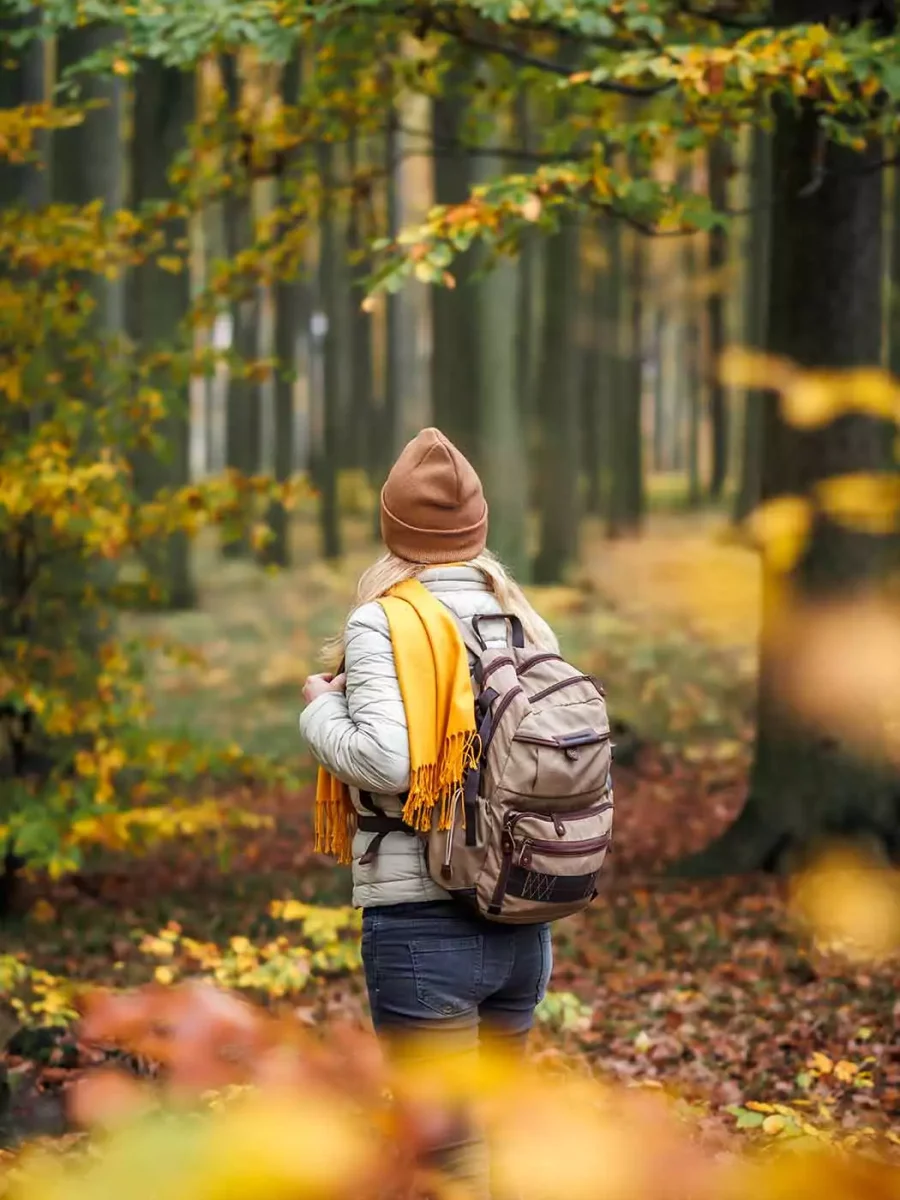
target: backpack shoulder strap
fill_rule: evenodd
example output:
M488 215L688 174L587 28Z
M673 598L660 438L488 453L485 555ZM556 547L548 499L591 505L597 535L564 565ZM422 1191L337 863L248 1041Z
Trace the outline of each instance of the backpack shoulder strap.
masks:
M453 620L468 651L477 659L481 656L485 649L485 647L470 624L460 619L452 609L445 605Z

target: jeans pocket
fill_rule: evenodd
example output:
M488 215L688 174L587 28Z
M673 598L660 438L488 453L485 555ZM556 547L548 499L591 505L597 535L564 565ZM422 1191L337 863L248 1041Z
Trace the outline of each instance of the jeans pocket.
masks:
M416 940L410 942L410 947L417 999L422 1006L441 1016L461 1016L477 1004L477 991L482 977L483 938L479 935Z
M546 925L540 929L539 935L540 957L540 971L536 999L536 1004L540 1004L546 996L549 985L553 967L553 954L550 927Z

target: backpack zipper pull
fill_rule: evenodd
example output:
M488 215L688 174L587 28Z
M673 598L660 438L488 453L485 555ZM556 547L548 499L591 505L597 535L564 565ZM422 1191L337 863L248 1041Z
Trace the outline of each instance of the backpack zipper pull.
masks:
M560 838L564 837L566 831L565 826L559 814L553 813L552 819L556 833Z
M459 800L459 794L457 793L453 800L449 827L446 836L446 845L441 870L442 878L449 880L452 876L452 870L451 863L453 848L453 841L457 811Z

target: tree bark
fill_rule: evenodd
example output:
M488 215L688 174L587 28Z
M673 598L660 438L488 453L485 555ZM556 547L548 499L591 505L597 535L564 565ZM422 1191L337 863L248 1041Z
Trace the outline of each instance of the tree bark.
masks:
M838 369L879 363L882 289L882 175L875 167L883 151L874 141L861 157L835 145L823 145L813 110L804 104L797 112L785 105L779 109L774 144L774 176L780 199L773 216L769 297L771 350L809 368ZM792 667L790 643L777 636L784 613L778 579L769 571L765 577L756 753L748 799L736 823L708 849L681 866L681 873L716 874L780 867L815 850L823 838L867 836L894 854L898 847L898 782L894 773L856 755L839 728L825 736L812 732L783 699ZM858 415L842 416L823 428L807 432L786 424L773 395L765 398L763 499L799 494L810 498L818 481L850 472L895 471L892 450L893 424ZM809 543L789 579L796 614L876 588L898 561L895 539L842 529L816 509ZM824 168L814 190L809 188L811 170L824 153ZM775 5L783 19L793 12L791 0Z
M685 305L684 358L684 373L683 384L685 396L686 440L688 483L688 505L692 508L698 507L701 501L700 444L702 425L702 403L701 336L698 307L696 299L697 279L697 248L695 236L688 236L685 241L684 254L684 266L688 294Z
M341 443L341 329L342 325L340 309L342 294L339 263L340 243L338 220L333 210L334 172L334 151L331 145L321 142L318 153L320 180L324 198L319 217L319 258L318 285L320 306L327 322L322 342L322 411L321 438L316 450L315 478L319 493L320 544L322 558L333 561L342 554L342 541L338 487Z
M456 257L452 267L456 288L435 287L431 291L432 323L431 387L435 423L473 462L477 464L480 439L478 404L479 386L477 375L480 348L483 344L475 313L484 311L477 297L482 283L472 284L471 277L477 254L470 250ZM462 148L466 102L463 92L466 76L457 70L452 73L443 95L432 103L433 175L435 203L452 205L466 201L473 181L469 153Z
M596 262L591 264L588 287L583 301L584 315L584 344L581 354L580 386L583 439L582 465L586 479L585 508L590 515L598 517L603 514L605 501L606 454L604 448L604 426L603 417L606 400L604 382L605 367L608 350L604 333L608 282L607 273ZM582 235L595 243L595 255L599 258L597 229L593 226Z
M518 263L504 257L481 280L476 291L470 288L476 301L474 313L467 318L476 325L478 354L474 378L477 388L475 410L478 423L478 451L475 459L490 466L484 473L485 490L490 508L490 546L520 581L525 582L529 572L527 545L528 475L526 446L518 393L518 291L521 284ZM495 178L504 172L505 163L485 157L479 165L479 174L486 179Z
M640 234L632 233L631 262L624 309L619 311L615 381L617 385L610 403L608 441L609 485L607 501L607 535L612 538L639 533L643 515L642 397L643 366L642 357L643 308L642 304L643 248ZM614 229L611 256L622 255L624 237L621 229Z
M278 279L275 288L275 354L278 364L275 386L274 413L275 436L274 443L274 475L279 484L287 481L294 472L295 422L295 392L298 339L307 332L308 322L307 288L301 277L302 264L298 264L294 276ZM283 504L274 501L269 507L268 522L272 537L265 549L265 561L285 568L291 564L290 514ZM299 48L283 70L281 85L282 102L288 106L296 104L301 84L300 50ZM287 196L282 195L282 203L287 203Z
M709 233L708 252L708 263L712 284L707 304L707 314L709 333L709 360L708 364L709 408L712 445L712 456L709 494L711 499L720 500L727 477L729 453L729 418L726 389L720 380L719 365L726 344L726 298L724 274L728 259L728 232L720 226ZM725 141L719 138L711 143L708 153L708 180L710 205L718 212L726 210L728 199L728 179L731 168L731 149Z
M579 227L574 217L566 217L548 245L545 276L546 300L538 403L542 425L539 479L540 509L540 542L534 569L535 582L545 584L561 582L578 555L580 514L578 468L580 460L579 395L576 354L572 342L578 306Z
M900 378L900 179L895 169L891 180L892 194L892 211L890 261L890 277L888 327L888 362L889 370L895 378Z
M174 198L167 173L175 155L187 146L187 131L195 113L193 76L149 59L142 63L135 81L132 153L132 188L135 208L147 202L161 202ZM171 348L177 341L190 306L190 277L188 261L178 273L161 269L156 259L149 259L134 269L130 284L130 323L132 340L142 353ZM146 381L164 394L166 414L159 431L164 439L163 452L138 451L133 458L136 491L142 500L149 501L163 488L177 488L189 482L190 416L188 379L182 375L176 380L165 370L156 372ZM196 591L191 571L190 543L185 533L171 534L163 543L145 547L143 557L153 583L161 589L160 602L171 609L187 609L196 605ZM167 220L162 227L171 254L171 244L187 234L183 220Z
M369 268L365 255L366 240L361 199L354 195L351 203L347 227L348 250L351 257L352 280L349 290L349 309L350 385L349 412L351 431L348 447L348 465L361 469L371 466L371 440L374 406L374 386L372 332L372 318L362 306L365 295L364 287ZM354 135L350 141L350 171L355 176L360 164L360 148L358 136Z
M764 350L768 343L768 280L773 197L772 192L772 150L770 133L756 126L752 134L750 205L751 212L747 240L747 288L745 341L749 348ZM752 389L744 396L744 426L740 484L736 495L734 516L735 522L741 522L758 506L761 493L763 412L763 393Z
M122 170L121 122L122 116L122 87L117 79L92 73L82 76L81 97L84 102L97 102L100 106L90 110L81 124L71 129L56 131L53 136L53 195L58 202L83 206L99 198L108 212L121 208L124 200L124 178ZM106 47L115 35L108 27L90 25L63 33L57 41L57 75ZM121 331L123 324L123 290L121 281L103 279L95 276L87 280L97 303L94 326L97 331L111 336Z
M260 318L260 290L255 280L235 280L238 291L232 302L232 349L236 362L229 376L226 404L226 465L246 475L257 474L261 464L261 415L260 390L257 384L243 374L245 366L256 359ZM249 178L236 180L225 201L225 233L228 257L233 262L238 254L252 246L255 238L252 182ZM223 61L222 67L232 112L236 113L240 107L240 81L236 59L229 57ZM230 559L250 555L250 542L246 534L222 544L222 554Z

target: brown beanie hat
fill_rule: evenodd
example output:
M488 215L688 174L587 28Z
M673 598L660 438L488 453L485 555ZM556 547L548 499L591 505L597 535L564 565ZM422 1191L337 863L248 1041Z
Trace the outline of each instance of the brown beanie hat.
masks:
M422 431L404 448L390 472L381 494L381 530L385 545L395 555L412 563L435 564L467 561L478 556L485 548L488 524L488 511L480 479L472 466L457 448L434 427Z

